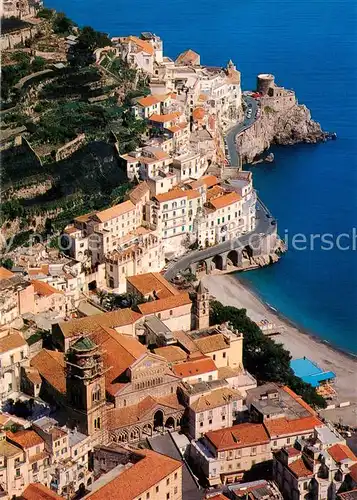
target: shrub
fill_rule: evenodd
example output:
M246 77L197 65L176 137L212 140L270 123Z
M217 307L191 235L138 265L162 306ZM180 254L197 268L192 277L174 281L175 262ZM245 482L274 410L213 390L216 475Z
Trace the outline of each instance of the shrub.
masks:
M256 323L251 320L247 315L245 309L240 309L229 306L223 306L219 301L212 301L210 309L210 321L211 325L225 322L229 322L244 335L243 348L243 362L246 369L256 377L259 382L267 382L271 381L286 385L296 392L309 404L315 407L326 408L326 402L324 398L317 394L315 390L311 385L304 382L299 378L295 376L290 366L291 355L281 344L264 335Z

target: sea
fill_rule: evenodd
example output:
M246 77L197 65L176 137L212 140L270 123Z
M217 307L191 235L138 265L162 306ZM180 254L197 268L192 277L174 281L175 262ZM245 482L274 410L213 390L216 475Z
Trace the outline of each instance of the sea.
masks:
M289 250L276 265L238 275L260 295L262 299L296 324L330 344L357 355L357 234L357 115L357 0L214 0L70 0L47 0L46 6L63 11L81 26L88 25L114 36L151 31L163 38L165 54L174 58L189 47L201 54L201 63L209 65L225 65L231 58L242 73L242 86L244 90L254 89L257 73L273 73L278 84L295 90L299 101L309 108L314 119L320 122L325 130L337 133L338 140L320 144L273 148L275 163L253 167L254 182L260 196L277 219L280 236L288 241ZM321 245L321 241L332 241L332 245Z

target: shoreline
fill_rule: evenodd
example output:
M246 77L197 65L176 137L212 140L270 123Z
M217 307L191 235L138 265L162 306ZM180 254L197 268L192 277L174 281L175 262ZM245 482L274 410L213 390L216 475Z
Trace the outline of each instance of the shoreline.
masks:
M299 331L300 334L307 336L316 342L316 343L324 345L329 348L340 353L340 354L348 357L353 360L357 362L357 354L346 350L318 336L318 335L299 324L295 322L265 301L263 297L259 293L259 292L242 278L233 275L233 272L230 277L241 284L247 291L253 295L274 315L279 318L282 324L286 324L295 329ZM249 271L249 269L242 271L244 272Z
M207 275L203 277L203 284L215 298L223 304L240 308L245 308L249 317L256 322L265 319L282 328L281 333L271 336L274 341L281 343L290 353L293 359L305 356L317 364L323 369L332 371L336 373L335 387L337 395L330 404L349 401L353 406L357 404L356 376L357 372L357 356L351 353L345 352L295 324L288 318L284 317L279 311L274 309L268 304L249 286L232 275ZM344 410L351 411L351 406Z

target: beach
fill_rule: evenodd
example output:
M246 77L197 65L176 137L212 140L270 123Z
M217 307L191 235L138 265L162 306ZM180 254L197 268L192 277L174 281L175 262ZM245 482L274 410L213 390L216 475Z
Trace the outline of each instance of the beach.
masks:
M332 403L351 401L351 406L338 410L325 410L326 417L333 420L342 418L343 422L349 425L357 425L357 358L340 351L299 329L268 306L248 287L233 275L207 275L202 278L204 286L209 290L210 294L223 304L246 309L248 315L253 321L258 322L265 319L274 324L282 332L272 337L275 341L283 344L285 348L289 350L293 359L305 356L310 359L324 369L333 371L336 375L335 387L337 396Z

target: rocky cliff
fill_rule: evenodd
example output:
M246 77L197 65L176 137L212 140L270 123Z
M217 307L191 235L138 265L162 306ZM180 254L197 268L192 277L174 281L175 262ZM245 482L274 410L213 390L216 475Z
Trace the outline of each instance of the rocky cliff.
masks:
M321 130L320 124L311 119L311 115L309 110L306 106L297 104L287 109L278 111L266 106L261 109L261 115L252 127L248 129L237 137L237 146L244 163L251 163L256 157L273 144L286 145L290 145L303 142L308 143L315 143L327 140L331 135Z

